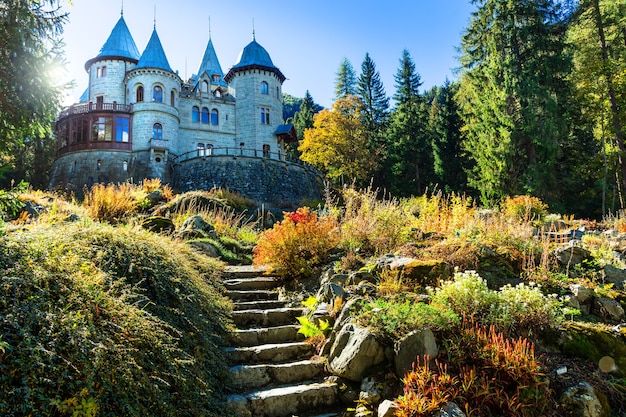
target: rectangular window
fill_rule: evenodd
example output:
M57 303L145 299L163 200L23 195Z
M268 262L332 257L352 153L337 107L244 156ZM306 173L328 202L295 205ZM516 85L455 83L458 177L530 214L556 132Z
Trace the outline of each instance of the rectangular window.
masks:
M106 77L107 69L106 65L105 67L104 65L101 70L101 77Z
M92 141L112 141L112 118L106 117L97 117L92 119Z
M269 108L261 107L261 124L268 125L270 124L270 110Z
M77 123L77 135L76 139L77 143L83 142L87 142L89 139L89 120L87 119L80 119L76 121Z
M126 143L129 142L129 119L124 117L116 117L116 142L122 142Z

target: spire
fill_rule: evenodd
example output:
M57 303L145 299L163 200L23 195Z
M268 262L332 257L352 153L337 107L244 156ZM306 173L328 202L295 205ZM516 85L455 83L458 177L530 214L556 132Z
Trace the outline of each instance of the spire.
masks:
M140 56L139 52L127 26L123 17L123 8L122 10L122 15L113 29L110 35L97 56L97 58L106 57L122 57L137 60Z
M209 36L209 40L198 72L198 78L207 72L212 79L212 75L217 74L220 76L220 81L223 77L223 72L214 48L213 43L211 38Z
M152 33L151 37L146 48L142 54L136 67L137 68L158 68L167 70L171 72L172 71L155 28Z

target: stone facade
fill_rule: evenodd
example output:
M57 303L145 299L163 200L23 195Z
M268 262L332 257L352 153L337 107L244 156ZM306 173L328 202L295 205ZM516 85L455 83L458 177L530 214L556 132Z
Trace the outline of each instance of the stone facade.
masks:
M145 178L159 178L179 191L220 187L239 192L259 202L296 203L303 198L320 198L322 188L322 176L308 167L285 161L285 144L296 139L292 127L282 124L282 83L286 78L272 62L267 51L254 40L242 50L238 62L224 75L210 38L198 73L184 81L170 67L155 29L145 50L140 56L122 15L98 55L84 64L89 76L88 87L80 102L63 111L57 123L58 153L51 175L50 188L67 190L80 194L83 189L97 183L138 182Z

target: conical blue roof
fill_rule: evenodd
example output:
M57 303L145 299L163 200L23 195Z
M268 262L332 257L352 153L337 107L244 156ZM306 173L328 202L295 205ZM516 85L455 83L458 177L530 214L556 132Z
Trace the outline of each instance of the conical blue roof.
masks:
M136 67L137 68L157 68L172 71L155 28L152 33L151 37L146 48L142 54Z
M214 74L219 74L221 79L223 76L223 72L217 56L211 39L209 39L198 73L198 76L202 76L206 72L211 76Z
M140 56L139 52L127 26L123 17L121 16L111 33L109 37L101 49L97 57L97 58L104 57L123 57L138 60Z
M276 68L273 64L271 59L267 51L253 38L253 41L246 46L240 53L237 61L233 68L255 65L263 66L271 68Z

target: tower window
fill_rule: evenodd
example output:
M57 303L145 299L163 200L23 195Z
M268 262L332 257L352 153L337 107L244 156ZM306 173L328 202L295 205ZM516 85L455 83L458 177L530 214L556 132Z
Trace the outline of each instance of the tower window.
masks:
M214 125L218 125L219 123L219 113L217 109L212 109L211 112L211 124Z
M260 112L261 120L260 118L261 124L269 125L270 123L270 109L265 107L261 107L261 114Z
M204 124L208 124L209 122L209 112L208 108L202 108L202 123Z
M155 123L153 126L153 139L163 139L163 129L161 124L159 123Z
M192 122L197 123L199 122L200 114L200 112L199 107L195 106L192 109Z
M211 156L213 153L213 146L212 144L208 144L207 143L205 152L206 156Z
M170 102L171 106L175 107L175 97L176 93L175 90L172 90L170 94Z
M144 87L142 86L138 86L136 92L136 102L143 102L144 100Z
M101 77L106 77L107 73L107 67L105 66L104 65L101 69Z
M156 102L163 102L163 91L162 87L158 86L154 86L153 91L153 101Z
M116 134L115 138L116 142L129 142L129 119L125 117L116 117Z
M261 81L261 94L269 94L269 87L267 82L263 81L262 83Z
M203 157L201 156L205 156L205 147L203 143L198 143L197 149L198 153L198 156Z

